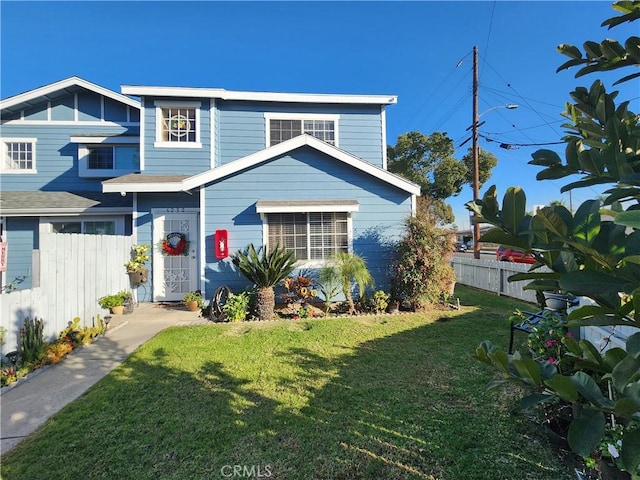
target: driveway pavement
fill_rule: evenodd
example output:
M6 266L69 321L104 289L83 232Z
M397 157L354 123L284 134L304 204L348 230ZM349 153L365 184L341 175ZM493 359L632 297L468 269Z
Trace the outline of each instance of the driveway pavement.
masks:
M141 345L169 326L208 323L195 312L189 312L180 305L170 306L146 303L136 306L132 315L114 316L106 334L87 346L81 348L69 355L59 364L48 366L36 371L13 385L0 390L0 455L4 454L40 427L49 418L81 395L125 360Z

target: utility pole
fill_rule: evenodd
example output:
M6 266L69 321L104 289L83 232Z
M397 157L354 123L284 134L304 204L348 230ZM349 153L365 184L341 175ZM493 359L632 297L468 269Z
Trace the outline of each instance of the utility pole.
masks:
M474 45L473 52L473 112L472 135L473 173L473 200L476 201L479 197L479 162L478 139L478 126L479 122L478 107L478 47ZM475 221L473 223L473 238L474 242L473 246L474 258L479 260L480 256L480 245L478 240L480 235L480 225ZM474 213L474 220L477 220L477 215Z

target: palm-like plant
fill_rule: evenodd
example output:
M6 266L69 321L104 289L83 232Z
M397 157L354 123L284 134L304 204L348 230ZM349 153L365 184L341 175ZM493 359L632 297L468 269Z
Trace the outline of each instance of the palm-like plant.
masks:
M366 264L363 258L355 254L343 252L339 252L334 257L334 268L336 269L342 291L349 306L349 313L352 314L356 313L355 305L351 291L351 287L353 282L357 283L359 288L359 297L362 298L366 287L374 285L374 281L366 266Z
M243 251L238 251L232 258L232 262L240 272L257 287L256 304L259 320L272 320L274 313L275 297L274 286L288 276L294 270L296 260L293 253L277 246L269 252L263 247L259 255L252 243Z

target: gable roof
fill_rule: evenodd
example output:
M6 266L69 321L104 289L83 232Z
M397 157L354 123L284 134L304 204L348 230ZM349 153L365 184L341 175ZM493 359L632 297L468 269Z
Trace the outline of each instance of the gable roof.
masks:
M78 77L74 76L66 79L43 86L8 98L0 101L0 110L9 113L16 113L22 110L30 108L45 101L51 101L76 92L81 89L89 90L127 105L135 108L140 109L140 102L121 94L92 83Z
M186 177L171 175L158 175L130 174L102 182L104 192L173 192L188 191L211 182L216 181L244 170L261 164L302 147L310 147L350 166L414 195L420 195L420 187L416 184L365 161L351 154L337 148L308 134L304 134L221 166L196 175Z
M235 91L218 88L190 87L167 87L122 85L121 90L123 94L135 96L175 97L188 98L218 98L224 100L234 100L280 102L351 104L391 105L397 103L397 96L393 95L333 94L294 93L268 92Z

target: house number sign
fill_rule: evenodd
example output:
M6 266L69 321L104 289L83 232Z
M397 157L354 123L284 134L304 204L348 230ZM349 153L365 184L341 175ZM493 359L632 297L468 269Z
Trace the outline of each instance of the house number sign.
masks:
M169 213L183 213L186 211L185 207L168 207L170 208L166 208L166 212Z

